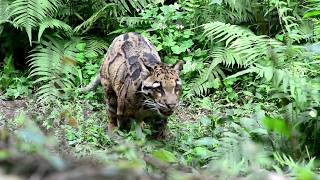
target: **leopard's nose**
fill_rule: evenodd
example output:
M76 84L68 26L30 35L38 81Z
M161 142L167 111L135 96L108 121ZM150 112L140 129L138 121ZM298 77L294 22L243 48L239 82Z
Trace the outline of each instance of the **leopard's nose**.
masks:
M173 96L168 96L165 100L165 102L166 106L170 109L174 109L177 105L178 100L177 97Z
M176 106L175 102L174 104L170 104L166 103L166 106L171 109L175 108Z

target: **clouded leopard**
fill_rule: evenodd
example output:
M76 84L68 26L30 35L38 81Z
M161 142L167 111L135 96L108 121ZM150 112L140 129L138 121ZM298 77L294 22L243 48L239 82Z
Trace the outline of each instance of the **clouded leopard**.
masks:
M100 72L95 79L86 87L80 91L89 91L101 82L105 92L109 119L108 132L112 132L116 126L127 127L133 119L140 123L152 121L153 129L157 131L157 135L159 138L164 136L164 131L167 123L167 119L173 112L179 104L179 97L181 89L181 83L179 75L183 65L181 60L173 66L163 64L153 44L150 43L149 40L137 33L126 33L115 38L110 46L102 64L100 68Z

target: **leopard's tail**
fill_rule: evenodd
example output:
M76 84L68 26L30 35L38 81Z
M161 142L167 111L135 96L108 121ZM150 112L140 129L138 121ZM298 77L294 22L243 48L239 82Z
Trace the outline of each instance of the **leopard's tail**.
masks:
M90 91L94 89L101 81L100 74L97 74L94 80L93 80L86 86L82 88L81 87L79 91L81 92L81 93Z

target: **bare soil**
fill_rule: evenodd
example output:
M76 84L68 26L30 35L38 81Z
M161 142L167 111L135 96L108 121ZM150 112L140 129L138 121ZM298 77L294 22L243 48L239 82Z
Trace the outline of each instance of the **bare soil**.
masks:
M1 100L0 98L0 116L1 116L6 119L11 119L17 115L20 111L28 109L27 108L27 104L26 100L15 100L9 101Z

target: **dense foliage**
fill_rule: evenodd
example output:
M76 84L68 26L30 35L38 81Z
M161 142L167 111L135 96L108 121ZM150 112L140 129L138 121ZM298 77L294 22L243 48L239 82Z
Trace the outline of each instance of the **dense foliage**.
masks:
M179 0L174 1L152 0L16 0L0 0L0 61L0 99L8 100L23 99L29 102L26 112L43 129L57 136L60 143L74 155L79 157L98 154L104 157L103 162L124 160L136 163L146 171L154 173L159 173L144 163L141 154L148 154L172 165L181 164L199 170L216 178L251 177L258 173L275 172L281 175L301 179L318 178L320 139L319 113L320 95L319 61L320 55L320 0ZM168 128L169 136L165 142L145 138L153 130L146 128L142 130L133 124L131 132L118 132L119 138L109 137L105 132L107 117L101 89L85 94L79 94L78 89L88 83L95 75L112 39L118 35L127 32L138 32L154 43L164 63L173 64L181 59L185 64L181 75L183 82L183 93L181 108L171 117ZM19 134L27 119L22 113L12 121L0 117L10 132ZM30 137L36 142L33 148L37 149L37 141Z

